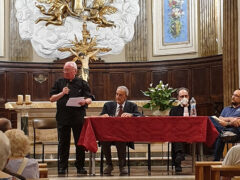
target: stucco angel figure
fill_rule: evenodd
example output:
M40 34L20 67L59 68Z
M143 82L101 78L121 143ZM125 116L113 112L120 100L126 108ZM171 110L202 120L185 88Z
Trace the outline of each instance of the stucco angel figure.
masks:
M108 22L104 16L104 15L108 15L113 14L117 11L117 8L110 6L104 6L105 2L105 0L95 0L91 9L87 8L85 8L85 11L89 11L90 15L87 18L88 21L92 21L93 23L98 24L97 28L102 27L112 27L112 26L116 27L114 23L115 22L109 21Z
M73 16L80 16L78 15L82 12L79 12L79 14L74 13L70 8L69 6L69 2L72 0L37 0L40 2L49 3L47 4L52 4L52 6L46 12L46 8L42 5L36 4L36 8L37 7L40 9L41 13L45 15L49 16L51 17L42 17L37 19L36 22L37 23L41 21L47 21L46 26L50 25L48 24L58 25L62 25L63 23L63 19L69 14Z

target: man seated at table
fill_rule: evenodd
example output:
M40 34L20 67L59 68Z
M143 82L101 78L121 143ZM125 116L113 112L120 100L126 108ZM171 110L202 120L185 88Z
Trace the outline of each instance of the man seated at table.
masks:
M138 108L136 104L132 102L127 101L127 97L129 93L128 88L124 86L119 86L116 91L115 100L110 102L105 103L101 113L102 116L107 117L111 116L124 117L141 116L141 114L138 110ZM126 142L113 142L116 146L118 155L119 165L120 175L125 175L129 172L127 172L126 163ZM104 170L104 174L110 175L114 168L113 167L111 156L111 146L112 142L108 142L104 141L106 142L101 142L102 146L102 150L105 157L107 166Z
M240 138L240 89L236 89L238 90L235 90L232 96L232 99L231 106L228 106L223 109L218 119L211 118L211 120L218 131L219 133L219 135L215 143L214 158L215 161L219 161L221 159L224 148L225 143L224 142L220 135L222 132L226 131L231 133L234 134Z
M172 108L169 115L172 116L188 116L190 115L189 96L189 90L186 88L182 87L177 90L178 97L177 95L177 97L180 103L180 105ZM184 154L184 143L182 142L176 142L172 143L172 161L175 166L175 171L178 172L182 172L181 161L185 159Z

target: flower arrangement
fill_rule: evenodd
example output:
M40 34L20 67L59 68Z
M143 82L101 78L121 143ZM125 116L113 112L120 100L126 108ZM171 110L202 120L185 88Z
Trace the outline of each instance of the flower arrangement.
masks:
M182 28L182 24L180 20L180 19L184 14L183 10L183 6L184 0L169 0L169 7L170 11L169 15L170 23L169 30L173 37L175 38L179 36Z
M150 97L151 99L148 103L143 106L145 108L150 108L151 110L156 109L161 110L159 111L164 111L173 107L175 102L176 98L172 97L172 93L173 93L178 89L174 89L168 86L168 84L164 85L162 81L160 81L158 85L155 86L157 87L152 87L153 84L151 82L149 89L148 87L148 91L141 91L144 95L145 96Z

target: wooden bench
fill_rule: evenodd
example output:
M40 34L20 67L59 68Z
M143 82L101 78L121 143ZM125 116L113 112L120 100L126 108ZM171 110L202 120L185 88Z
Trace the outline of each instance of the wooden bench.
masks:
M210 180L211 178L211 166L214 165L221 165L222 163L223 162L215 161L198 161L196 162L195 163L195 180Z
M219 180L221 176L228 177L240 176L240 166L234 165L235 166L231 165L232 166L223 165L225 166L221 165L212 165L211 168L211 180Z
M47 163L41 163L37 164L39 165L39 178L48 178L48 174Z

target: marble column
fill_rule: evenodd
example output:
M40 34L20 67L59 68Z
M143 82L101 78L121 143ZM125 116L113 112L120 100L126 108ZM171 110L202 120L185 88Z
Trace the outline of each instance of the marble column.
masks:
M231 101L231 97L234 90L239 88L239 79L238 58L238 10L237 1L239 0L224 0L223 9L223 80L224 102L224 106L230 105Z

